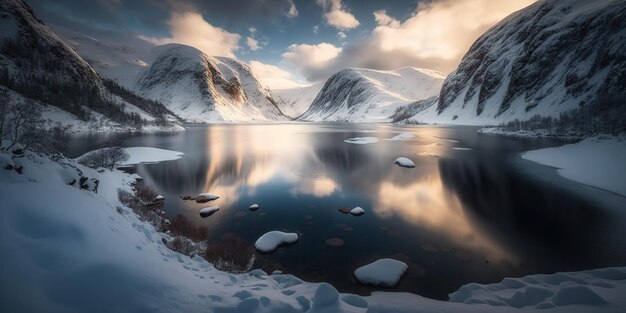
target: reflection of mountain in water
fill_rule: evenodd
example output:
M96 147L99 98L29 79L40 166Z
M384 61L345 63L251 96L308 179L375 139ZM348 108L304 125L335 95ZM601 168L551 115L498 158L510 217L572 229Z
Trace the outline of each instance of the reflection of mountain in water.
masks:
M545 254L546 258L541 260L543 268L549 263L562 265L565 260L572 269L579 268L589 261L595 264L606 257L599 254L595 247L600 243L606 243L610 236L602 230L609 222L601 209L597 208L578 197L573 197L558 190L546 192L545 187L525 180L514 174L505 161L488 158L484 154L469 157L439 160L439 169L442 181L448 190L456 194L462 203L462 207L479 227L491 233L490 238L496 238L506 246L528 257ZM616 251L621 250L616 246L615 249L601 249L605 251Z

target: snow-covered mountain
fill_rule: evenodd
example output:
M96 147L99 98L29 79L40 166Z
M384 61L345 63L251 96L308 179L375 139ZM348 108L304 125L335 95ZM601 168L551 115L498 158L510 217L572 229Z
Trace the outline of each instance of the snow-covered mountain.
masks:
M284 89L273 89L271 91L279 107L284 114L292 118L299 118L309 107L323 86L323 81L309 86Z
M171 110L188 121L197 122L265 121L286 119L277 106L269 91L264 88L253 75L248 65L236 59L224 57L212 57L207 55L195 48L180 44L169 44L153 48L150 55L146 60L150 65L140 76L134 89L143 96L162 102Z
M114 44L106 42L60 26L52 26L55 32L68 44L101 76L112 80L129 89L133 88L140 73L143 72L148 65L143 60L147 53L149 47L138 47L120 44Z
M28 102L38 106L42 113L43 119L49 122L81 126L79 130L92 126L98 125L100 130L117 128L126 129L146 126L152 122L157 122L162 126L177 119L160 103L140 98L112 83L103 81L88 63L83 60L78 54L35 16L31 8L21 0L2 0L0 4L0 75L0 91L10 103L19 106Z
M398 107L437 95L445 78L444 74L430 70L407 67L392 71L384 71L367 69L353 68L342 70L331 76L326 82L321 90L315 98L309 108L300 118L301 120L314 121L374 122L387 122Z
M494 26L477 40L463 58L458 68L448 76L442 88L436 109L427 110L426 114L416 116L417 120L467 124L490 124L518 119L528 119L534 115L553 116L587 103L599 95L622 95L626 89L626 1L618 0L591 1L585 0L541 0L509 16Z

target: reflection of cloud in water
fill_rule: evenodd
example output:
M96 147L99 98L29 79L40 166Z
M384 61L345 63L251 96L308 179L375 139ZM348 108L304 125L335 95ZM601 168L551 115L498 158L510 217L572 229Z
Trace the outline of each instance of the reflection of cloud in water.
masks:
M324 197L330 195L340 188L335 181L327 177L316 179L300 179L295 181L295 185L290 191L291 194L295 196L299 194L312 195L319 197Z
M374 212L383 217L398 216L411 223L431 230L449 238L453 242L468 249L476 250L487 254L489 258L511 261L512 257L508 252L494 242L472 223L465 214L460 202L457 197L447 192L438 175L431 172L427 175L422 175L416 180L407 184L398 184L391 180L381 181L378 192L374 201Z

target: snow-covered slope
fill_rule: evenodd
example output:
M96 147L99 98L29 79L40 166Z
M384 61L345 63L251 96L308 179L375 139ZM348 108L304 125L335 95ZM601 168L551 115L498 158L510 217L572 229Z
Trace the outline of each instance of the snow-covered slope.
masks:
M323 86L323 82L319 82L310 86L285 89L273 89L271 91L279 107L284 114L292 118L297 118L303 114L309 107Z
M136 128L159 124L163 126L177 119L159 103L144 99L103 82L93 68L38 18L27 4L20 0L2 0L0 4L0 25L2 29L0 33L0 86L4 86L0 90L12 104L22 103L26 100L38 102L42 108L57 107L52 110L43 109L43 118L57 121L63 124L79 125L81 130L106 124L108 130ZM46 113L54 114L51 118Z
M514 13L497 24L478 39L463 58L458 68L448 76L442 88L437 107L418 119L428 122L442 122L466 124L491 124L518 119L528 119L534 115L555 116L562 112L585 104L598 95L621 94L626 88L626 2L621 0L590 1L586 0L541 0L526 8Z
M188 121L199 122L252 121L285 120L286 118L277 107L270 93L259 83L245 63L231 58L208 56L199 50L189 46L178 44L169 44L153 48L147 61L150 65L140 76L134 89L145 97L162 102L172 111Z
M339 71L328 79L308 109L300 118L301 120L314 121L378 122L386 122L390 120L389 116L395 112L396 108L413 102L431 97L438 94L445 77L442 73L429 70L406 67L392 71L383 71L352 68Z
M0 309L4 312L218 312L351 313L378 312L489 313L530 312L554 313L559 312L623 312L626 308L626 267L547 275L534 275L516 279L506 278L502 282L488 285L468 284L451 294L450 301L436 301L408 293L376 292L366 297L350 294L341 294L329 284L305 282L289 274L267 274L260 270L239 274L222 273L199 256L191 258L171 250L162 242L173 239L168 235L158 232L117 199L118 189L132 193L133 176L117 171L89 169L71 160L52 161L44 156L28 152L21 156L5 151L0 151L0 198L3 202L0 223ZM76 182L82 178L99 181L97 189L82 189Z
M100 76L111 79L128 89L132 89L134 86L139 74L148 66L142 59L145 55L147 51L126 45L121 45L111 44L69 29L59 26L53 26L54 31L79 54Z

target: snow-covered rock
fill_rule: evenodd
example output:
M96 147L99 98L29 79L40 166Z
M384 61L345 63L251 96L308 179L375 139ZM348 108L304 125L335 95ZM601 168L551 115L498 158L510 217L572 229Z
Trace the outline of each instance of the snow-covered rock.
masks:
M254 211L258 209L259 209L260 206L257 204L252 204L249 208L249 210Z
M203 208L199 211L199 215L203 218L209 217L218 211L219 211L219 206L214 206L216 205L208 207Z
M399 166L409 168L413 168L415 167L415 163L411 160L405 157L398 157L393 163Z
M403 262L394 259L384 258L363 266L354 271L354 275L359 282L364 284L387 287L393 287L398 283L408 268L408 266Z
M356 207L350 210L350 214L357 216L363 215L366 212L360 207Z
M438 95L445 76L441 73L430 70L406 67L393 71L383 71L355 68L342 70L331 76L326 82L308 109L299 119L310 121L378 122L390 122L391 116L397 108L419 100L423 100Z
M281 245L295 243L298 239L298 235L295 233L287 233L279 231L270 231L261 236L255 243L255 246L258 251L268 253L273 251Z
M246 64L238 60L230 58L209 56L197 49L186 45L178 44L169 44L153 48L150 55L146 60L150 65L139 77L135 89L139 94L148 98L159 101L167 106L170 110L188 121L194 122L271 121L283 120L287 119L278 108L270 93L260 84Z
M345 143L356 144L362 145L363 144L371 144L379 142L377 137L352 137L354 138L349 138L344 140Z
M209 193L202 193L197 196L195 201L199 203L202 203L211 201L219 199L219 196Z
M299 118L309 107L323 86L323 83L317 83L310 86L300 87L285 89L273 89L271 91L278 106L284 114L292 118Z
M548 148L530 151L522 154L522 158L557 168L559 175L574 181L620 194L626 197L626 138L622 137L603 138L599 137L586 139L576 144L570 144L553 148Z
M161 201L165 200L165 197L164 196L159 194L160 195L157 195L154 199L154 201Z
M626 71L626 2L619 0L593 1L577 0L542 0L512 14L495 25L478 39L462 59L457 69L448 76L442 88L436 109L416 119L432 122L440 122L462 124L495 124L516 119L528 119L535 115L558 117L560 113L583 105L598 96L624 94L623 76Z

